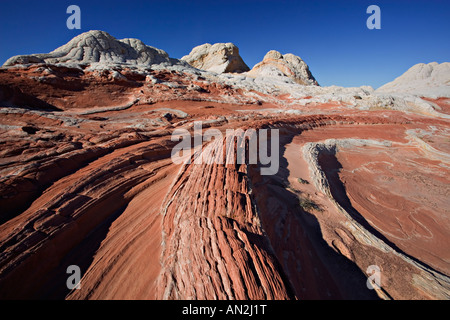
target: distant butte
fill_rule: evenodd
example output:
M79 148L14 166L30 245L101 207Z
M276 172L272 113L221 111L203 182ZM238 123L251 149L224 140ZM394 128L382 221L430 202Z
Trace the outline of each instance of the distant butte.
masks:
M377 90L367 86L352 88L319 86L304 60L294 55L271 51L251 70L240 57L238 48L230 43L199 46L180 61L136 39L118 40L104 31L91 31L78 36L52 53L11 57L0 70L0 299L382 299L450 299L450 144L450 93L448 63L417 64L399 78ZM211 127L225 134L227 129L279 129L279 169L276 175L261 175L262 164L232 163L175 164L171 159L173 131L183 128L192 133L195 121L202 121L204 130ZM67 267L80 266L81 290L67 289ZM368 267L376 265L382 274L381 288L372 290L367 287ZM202 141L204 155L217 145L226 150L224 141Z

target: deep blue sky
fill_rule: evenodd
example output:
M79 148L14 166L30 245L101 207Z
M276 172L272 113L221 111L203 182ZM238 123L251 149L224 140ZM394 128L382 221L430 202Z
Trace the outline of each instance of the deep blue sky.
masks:
M431 0L425 1L411 0L277 1L216 0L212 1L130 0L125 1L65 0L0 0L0 65L12 55L50 52L80 33L95 29L103 30L118 38L138 38L147 44L167 51L171 57L180 58L196 46L204 43L231 42L237 45L244 60L251 67L261 61L267 51L274 49L283 53L293 53L304 59L321 85L359 86L370 85L376 88L400 75L417 62L440 62L450 61L450 0ZM66 26L66 9L71 4L79 5L82 13L82 30L68 30ZM366 9L371 3L381 7L381 30L370 30L366 28Z

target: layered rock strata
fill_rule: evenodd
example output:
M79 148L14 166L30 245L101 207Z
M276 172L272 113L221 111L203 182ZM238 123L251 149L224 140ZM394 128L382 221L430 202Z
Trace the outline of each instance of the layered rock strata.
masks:
M432 299L450 299L450 286L448 202L449 188L449 99L444 96L381 93L369 87L354 88L324 87L269 77L204 71L168 57L134 41L116 40L103 33L92 32L81 37L106 41L75 41L60 55L14 58L0 69L0 295L3 299ZM193 142L200 141L185 158L211 154L211 150L223 150L222 159L232 158L233 152L227 153L227 139L195 139L195 124L201 121L203 131L215 129L225 137L229 129L279 130L278 170L272 175L262 175L263 163L232 162L174 163L171 152L178 141L171 136L177 128L190 132ZM67 288L67 267L77 265L81 271L81 288L72 290ZM366 285L371 265L381 270L381 287L371 291ZM275 61L290 58L273 53ZM119 49L126 44L129 51L122 53Z

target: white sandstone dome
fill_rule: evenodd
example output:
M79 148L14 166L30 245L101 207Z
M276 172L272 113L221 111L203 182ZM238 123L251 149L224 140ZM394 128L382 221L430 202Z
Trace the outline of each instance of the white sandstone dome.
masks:
M241 73L250 70L239 54L239 49L232 43L217 43L213 45L207 43L193 48L189 55L182 57L181 60L185 61L192 66L198 69L220 73Z
M262 62L258 63L247 75L256 78L264 77L265 78L269 78L286 77L291 79L298 84L307 85L319 85L311 73L307 64L299 57L292 54L287 54L283 55L279 52L275 50L270 50L265 56Z
M164 62L171 62L168 54L164 51L144 44L141 40L135 39L128 39L118 40L104 31L94 30L81 34L70 41L66 44L47 54L39 54L16 56L7 60L4 66L8 66L17 64L40 63L47 63L51 64L64 63L89 64L93 63L145 65L158 64Z
M446 62L439 64L436 62L432 62L427 64L421 63L415 65L393 81L382 86L375 91L380 92L405 93L419 96L442 97L450 97L450 63Z

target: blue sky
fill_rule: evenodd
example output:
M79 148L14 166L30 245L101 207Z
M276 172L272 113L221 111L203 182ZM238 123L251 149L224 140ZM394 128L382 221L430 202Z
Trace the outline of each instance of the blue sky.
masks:
M78 34L94 29L103 30L118 38L139 38L147 44L167 51L171 57L179 58L189 53L193 47L205 43L232 42L238 46L245 62L251 67L260 61L269 50L274 49L283 53L292 53L301 57L310 67L311 71L321 85L359 86L370 85L376 88L400 75L416 63L442 62L450 61L450 0L433 0L423 1L409 0L283 1L242 1L148 0L107 1L63 0L0 0L0 65L13 55L49 52L62 45ZM66 9L71 3L81 7L81 30L69 30L66 26ZM371 3L381 7L381 30L369 30L366 26L367 15L366 10Z

